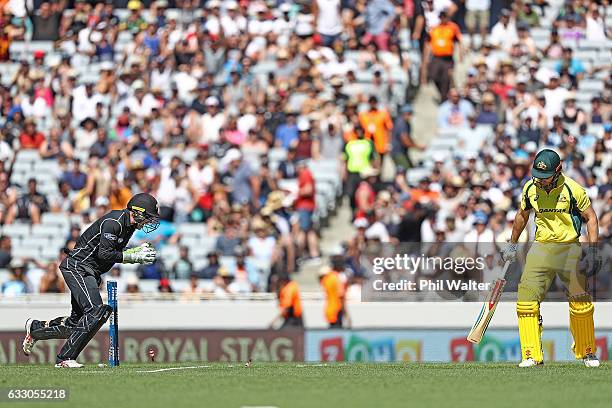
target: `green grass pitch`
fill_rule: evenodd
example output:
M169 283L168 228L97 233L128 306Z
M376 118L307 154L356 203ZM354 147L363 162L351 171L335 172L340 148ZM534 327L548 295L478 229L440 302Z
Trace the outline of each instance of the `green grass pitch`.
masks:
M318 364L283 363L255 363L247 369L243 363L215 363L123 365L118 368L98 368L95 364L76 370L57 369L51 366L25 365L4 366L0 371L0 388L20 387L24 388L67 387L70 393L67 402L29 404L0 402L0 408L34 406L105 408L140 407L154 408L211 407L246 407L261 406L285 408L314 407L371 407L511 407L524 406L561 408L566 407L608 407L612 398L612 371L609 364L604 364L598 369L589 369L578 363L550 364L529 369L518 369L515 364L479 363L453 364L413 363L340 363Z

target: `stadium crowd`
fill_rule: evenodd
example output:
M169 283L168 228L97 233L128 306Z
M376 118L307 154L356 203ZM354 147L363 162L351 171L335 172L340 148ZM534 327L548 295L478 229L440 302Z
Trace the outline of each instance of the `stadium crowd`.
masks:
M3 1L0 22L1 108L0 157L0 267L11 270L6 281L0 282L2 294L65 291L57 266L65 248L72 248L82 226L110 209L123 209L133 193L150 192L159 199L162 215L161 227L151 235L135 234L134 242L152 241L164 259L151 266L140 267L127 283L127 292L139 292L140 279L153 279L159 291L172 291L174 279L192 279L185 292L240 293L272 290L277 279L298 271L304 261L320 258L319 233L338 194L345 194L352 209L355 234L344 246L348 280L358 285L364 274L359 258L368 242L502 242L507 239L524 181L528 180L530 163L538 149L549 146L563 154L565 173L587 187L600 221L601 236L609 239L612 220L610 74L611 63L607 1L528 1L443 0L187 1L129 1L120 9L111 1L49 2ZM412 132L413 109L409 102L420 85L430 82L440 91L436 138L424 144ZM27 256L32 237L15 225L30 225L32 234L53 219L70 231L47 257ZM322 196L329 183L320 181L321 171L340 175L341 189ZM384 177L385 163L393 163L393 176ZM114 267L110 276L120 277L123 268ZM506 7L493 13L492 3ZM199 279L210 280L200 288Z

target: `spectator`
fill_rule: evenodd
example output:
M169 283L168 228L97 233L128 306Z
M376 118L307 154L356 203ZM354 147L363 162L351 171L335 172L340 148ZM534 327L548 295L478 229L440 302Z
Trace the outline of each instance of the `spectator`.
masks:
M563 68L567 68L570 75L575 76L579 81L583 78L585 71L586 71L581 61L573 56L573 50L569 47L564 47L562 55L562 60L557 63L556 67L557 73L561 74Z
M292 146L288 148L286 158L280 162L277 171L277 177L283 179L292 179L297 178L296 159L296 146Z
M85 186L87 182L87 176L81 169L81 163L79 159L75 158L72 162L72 166L71 170L65 171L62 177L62 181L66 182L69 186L72 191L77 191L82 190Z
M0 269L3 269L10 265L12 258L11 254L12 246L12 242L10 237L5 235L0 235Z
M537 27L540 25L538 13L533 9L532 4L528 3L529 2L524 2L518 12L517 20L520 22L523 22L527 24L532 28Z
M355 192L361 179L360 173L366 169L372 167L376 153L375 147L372 141L365 138L365 133L363 129L359 127L355 129L357 138L348 142L345 147L346 174L345 187L345 193L349 198L352 209L356 210L355 196Z
M193 265L190 259L189 252L189 248L185 246L180 246L179 258L174 264L172 268L173 277L177 279L187 279L192 275L193 271Z
M201 144L211 144L219 140L219 135L221 130L225 123L226 119L225 114L219 110L219 99L215 96L210 96L205 100L206 112L201 117L201 124L199 136L196 140Z
M448 93L448 99L441 104L438 109L438 126L442 128L459 128L467 125L467 117L474 114L474 109L471 103L461 97L458 90L452 87Z
M71 159L73 155L73 149L71 144L66 140L62 140L60 130L59 128L52 128L49 133L49 138L42 143L39 149L40 156L44 159Z
M40 285L39 290L40 293L63 293L66 291L65 287L65 283L59 271L58 262L51 262L45 267L45 272L40 281Z
M23 149L39 149L45 141L45 137L42 133L37 131L36 126L36 122L32 119L26 119L24 122L24 129L23 133L19 136L20 147Z
M363 170L360 174L361 180L355 192L355 206L356 204L355 218L363 217L367 213L373 211L375 202L376 192L375 188L378 181L379 171L374 168L370 167Z
M430 64L430 76L433 80L441 96L442 100L448 95L452 80L454 64L455 43L458 43L459 51L459 62L463 52L461 45L462 36L459 27L453 22L449 18L446 11L442 11L439 16L440 20L439 25L431 29L430 36L431 40L430 45L432 57Z
M545 105L544 109L550 125L552 122L553 117L562 115L562 109L565 102L571 95L568 90L559 86L559 74L553 73L549 79L549 85L543 92L545 100Z
M369 108L367 111L362 111L359 115L359 121L365 135L365 137L373 141L376 151L381 157L381 161L382 163L382 158L387 152L389 141L389 132L393 129L393 124L390 115L386 109L381 109L378 105L378 99L374 96L370 96L368 100Z
M222 256L233 256L235 252L236 247L240 245L242 240L238 235L238 230L235 224L226 225L222 235L218 237L216 241L215 250Z
M207 258L208 262L206 266L198 272L199 279L213 279L218 273L220 267L219 260L219 253L216 251L212 251L207 254Z
M590 41L606 41L608 37L605 24L599 10L599 4L595 2L591 2L588 6L589 10L586 15L586 27L585 31L586 39Z
M411 123L413 111L411 105L404 105L400 110L400 114L396 119L393 126L392 137L392 156L396 166L401 166L405 168L411 168L413 165L410 156L410 150L413 148L420 150L425 150L425 145L417 143L413 140Z
M221 166L227 169L221 174L220 179L230 194L231 202L241 204L251 203L255 208L259 208L260 179L247 161L243 160L241 152L236 149L230 149L223 159Z
M299 287L295 281L291 280L287 274L283 274L278 277L277 283L278 287L277 294L279 301L279 315L271 322L270 327L273 328L276 322L282 319L283 321L281 329L289 327L303 327L302 310L302 306L300 296L300 291Z
M311 129L310 122L306 119L298 121L298 138L295 144L295 156L296 160L311 159L317 159L319 156L319 140L313 139L311 135Z
M26 279L26 271L27 273L26 264L21 260L17 259L13 259L10 264L9 269L11 275L8 281L5 282L0 285L0 292L3 296L10 297L22 295L26 294L30 292L29 284Z
M319 277L320 283L323 289L325 298L324 315L328 323L330 328L342 328L344 319L349 319L345 304L345 284L342 280L337 267L333 269L326 265L320 268L319 273Z
M276 128L275 137L275 145L287 149L294 145L298 138L298 129L296 119L296 115L294 111L288 111L286 115L286 119L285 123L281 124Z
M40 223L41 214L48 210L48 205L47 198L42 194L38 192L36 179L32 178L28 180L28 185L27 192L20 196L14 204L8 210L5 221L6 224L12 224L16 219L29 221L34 224Z
M297 244L303 254L315 259L319 258L318 238L313 225L313 217L316 206L315 198L316 196L316 190L314 177L304 161L297 161L298 183L298 191L296 200L294 206L297 213Z
M42 2L37 10L28 10L33 28L32 41L57 41L59 38L59 33L61 17L61 11L65 6L65 2Z
M494 241L494 235L491 229L487 227L488 223L488 219L487 215L481 212L477 212L474 216L474 228L466 234L463 240L468 243L474 243L468 247L478 256L485 256L483 255L494 253L492 245Z
M489 12L491 0L466 0L465 5L466 10L465 19L465 23L468 30L468 34L470 35L470 42L469 46L475 49L475 45L472 37L476 31L477 26L483 41L487 36L489 25L489 20L490 16Z
M94 118L96 115L96 107L99 102L103 102L103 96L98 93L94 93L94 83L91 81L85 81L82 85L73 90L72 95L73 99L72 104L72 115L74 119L80 122L88 118Z
M189 286L184 289L181 296L181 301L199 301L202 293L204 292L199 287L199 278L197 274L191 274L189 277Z
M341 12L341 0L316 0L312 2L313 10L312 11L316 24L316 32L321 38L322 45L326 47L332 47L339 38L343 28Z
M493 26L488 40L490 44L497 48L507 48L518 41L518 35L512 13L507 9L502 9L500 13L499 21Z
M479 124L495 126L499 121L497 113L495 109L495 96L491 93L488 92L483 95L482 100L482 107L476 118L476 123Z

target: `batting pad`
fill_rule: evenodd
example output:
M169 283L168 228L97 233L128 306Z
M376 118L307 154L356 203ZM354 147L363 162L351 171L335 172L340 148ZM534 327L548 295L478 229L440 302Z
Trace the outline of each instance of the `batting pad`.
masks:
M524 302L519 301L516 305L517 314L522 357L523 360L530 358L537 362L543 362L543 355L541 341L541 327L539 321L540 314L539 302L534 301Z
M594 306L592 302L588 301L574 301L570 300L569 304L570 318L570 327L574 340L573 350L576 358L580 359L584 358L587 354L595 353L596 351L593 316L594 312Z

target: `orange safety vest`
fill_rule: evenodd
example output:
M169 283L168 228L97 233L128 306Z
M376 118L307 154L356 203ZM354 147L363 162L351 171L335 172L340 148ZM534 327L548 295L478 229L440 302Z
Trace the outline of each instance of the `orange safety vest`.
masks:
M290 281L282 288L279 295L279 299L280 307L284 309L288 309L288 313L283 317L287 318L291 317L300 318L302 315L302 308L298 284L294 281Z
M342 300L344 293L344 288L337 271L330 272L322 278L321 283L326 296L325 310L325 316L327 321L332 324L337 322L339 313L341 312L343 307Z
M454 52L454 42L461 40L461 33L458 25L452 22L447 22L449 23L439 25L433 28L430 33L430 42L432 54L437 57L452 57Z
M366 138L373 140L376 150L380 154L387 153L389 141L389 132L393 127L393 123L389 114L386 110L377 110L375 111L364 111L359 114L359 120L365 134Z

